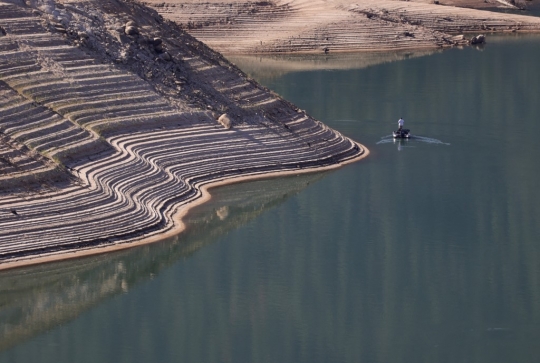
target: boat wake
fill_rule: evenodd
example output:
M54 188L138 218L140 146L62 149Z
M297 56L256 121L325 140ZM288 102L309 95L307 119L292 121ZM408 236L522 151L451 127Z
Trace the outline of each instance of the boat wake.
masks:
M410 140L418 141L430 144L443 145L452 145L449 143L447 143L437 139L426 137L421 136L411 135L409 139L401 139L397 140L393 138L393 135L387 135L383 137L382 137L380 141L375 144L382 144L393 143L397 142L406 141L406 142Z
M448 145L452 145L449 143L447 143L437 139L427 137L417 136L415 136L411 137L415 140L418 140L422 142L433 144Z

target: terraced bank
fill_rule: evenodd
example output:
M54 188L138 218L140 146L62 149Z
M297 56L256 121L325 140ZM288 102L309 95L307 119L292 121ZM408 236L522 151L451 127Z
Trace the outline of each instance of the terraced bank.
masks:
M285 53L316 53L437 48L466 45L468 40L457 36L467 32L487 33L492 32L507 32L540 31L540 18L517 14L509 14L487 11L486 7L502 6L513 7L510 2L490 0L491 1L452 0L435 2L431 0L362 0L358 1L344 0L279 0L261 1L239 0L209 0L202 2L195 0L144 0L166 18L176 22L198 39L224 54ZM476 7L484 10L450 6L446 4Z
M324 125L247 77L222 57L160 17L157 13L135 3L103 0L77 1L28 1L0 1L0 218L0 269L26 264L111 250L148 242L178 231L181 226L179 218L189 207L205 199L205 187L242 178L333 168L367 155L365 148ZM233 128L225 129L215 119L225 112L233 119ZM131 20L136 24L139 34L127 35L125 24Z

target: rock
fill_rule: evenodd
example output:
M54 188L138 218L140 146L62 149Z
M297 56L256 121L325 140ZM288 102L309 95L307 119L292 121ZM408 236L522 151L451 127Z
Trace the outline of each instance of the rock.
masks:
M433 3L438 5L439 4L441 3L437 0L434 0Z
M484 44L485 42L485 35L481 34L476 36L471 39L471 44L475 45L476 44Z
M154 46L158 46L162 44L162 39L158 38L153 38L153 40L151 41Z
M59 17L60 17L64 19L69 23L72 19L72 14L63 9L59 11Z
M110 34L113 36L121 43L124 44L131 43L132 39L123 32L121 33L117 33L115 32Z
M138 27L137 23L134 21L128 21L125 25L126 29L128 27Z
M220 220L223 220L227 218L229 214L229 207L227 206L222 206L224 207L220 207L217 211L216 209L216 214Z
M224 114L220 116L217 121L227 129L230 129L232 126L232 121L228 114Z
M58 24L61 22L56 18L58 17L52 16L48 16L47 18L51 24Z
M146 47L148 44L148 39L144 38L146 37L140 36L136 39L137 44L138 44L142 47L143 47L147 48Z
M86 39L88 38L88 34L85 32L79 31L77 34L77 36L81 39Z
M137 59L148 62L152 59L150 54L148 54L144 51L139 51L135 56Z
M126 34L129 35L138 35L139 33L139 31L137 27L133 26L126 26L125 31Z
M168 52L163 52L165 53L160 54L159 58L165 61L171 61L172 59L172 58Z
M40 8L44 13L48 14L52 14L55 9L54 5L46 4L48 5L40 6Z
M119 33L124 34L125 34L125 29L126 29L125 25L118 25L114 27L114 30Z
M160 45L155 45L154 48L155 51L159 53L161 53L165 50L164 49L162 45L163 44L158 44Z

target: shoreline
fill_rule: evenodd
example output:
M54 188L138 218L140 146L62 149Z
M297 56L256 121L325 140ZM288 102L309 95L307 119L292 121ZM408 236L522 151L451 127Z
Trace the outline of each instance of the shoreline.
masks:
M214 49L226 55L240 55L299 54L384 51L393 50L418 50L428 48L440 49L471 44L470 39L456 37L456 35L471 34L523 32L540 32L540 18L523 13L517 14L490 10L495 6L516 11L518 7L508 4L479 3L467 0L452 0L437 2L429 0L364 0L357 2L346 0L337 0L330 2L319 0L277 0L266 2L253 2L238 0L210 0L203 4L193 0L145 0L145 4L154 9L165 18L176 23L189 33Z
M83 4L66 0L28 5L0 0L0 133L0 172L8 174L10 183L0 180L0 269L116 250L162 239L181 230L181 218L193 206L209 199L209 187L245 180L298 173L300 168L310 171L327 170L367 153L363 147L326 126L252 79L221 55L183 31L179 26L162 18L153 10L132 1L92 0Z
M137 241L120 243L118 244L100 247L93 247L70 252L63 252L40 255L21 259L16 261L0 263L0 271L9 270L38 264L49 263L70 259L75 259L138 247L152 243L156 243L173 236L180 234L185 230L186 226L183 219L194 207L201 205L212 199L211 189L218 188L222 186L264 179L271 179L309 173L314 173L334 170L349 164L360 161L369 155L369 150L361 144L354 142L361 149L365 151L361 154L337 164L313 168L285 171L279 171L228 178L205 184L197 188L201 193L200 197L190 201L176 210L173 215L173 227L165 232L150 236Z

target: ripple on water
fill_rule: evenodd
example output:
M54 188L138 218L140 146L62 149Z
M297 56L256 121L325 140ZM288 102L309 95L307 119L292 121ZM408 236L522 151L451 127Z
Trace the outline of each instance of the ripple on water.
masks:
M437 139L426 137L421 136L411 135L412 136L408 139L402 141L410 141L415 142L417 141L426 143L430 144L445 145L452 145L449 143L447 143ZM381 140L376 143L377 145L397 142L402 140L395 139L394 140L393 135L386 135L381 138Z

